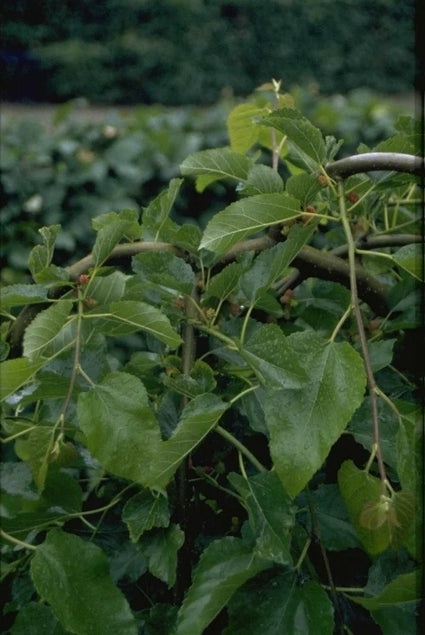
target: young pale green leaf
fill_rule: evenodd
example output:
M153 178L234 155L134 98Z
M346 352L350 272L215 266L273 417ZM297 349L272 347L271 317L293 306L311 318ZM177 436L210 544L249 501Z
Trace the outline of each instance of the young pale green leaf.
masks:
M182 259L169 252L158 252L156 253L142 253L135 256L132 260L132 266L133 270L138 276L142 280L154 285L168 288L183 294L190 294L194 286L195 278L192 267Z
M136 543L143 533L155 527L168 527L170 520L170 515L167 497L161 493L148 490L143 490L131 498L125 505L123 510L122 517L128 528L131 540Z
M305 226L296 224L290 230L287 238L284 243L279 243L269 249L263 250L256 258L252 266L241 276L240 287L243 292L251 303L256 303L257 299L264 295L273 284L286 273L289 266L302 247L309 239L315 230L317 222Z
M34 362L30 362L27 358L17 358L4 361L5 362L0 363L0 401L3 401L12 395L32 378L43 365L47 363L48 360L38 360Z
M332 446L342 433L353 414L363 401L366 379L362 360L359 354L347 343L335 343L322 339L311 331L292 334L288 339L288 343L298 357L299 364L303 367L308 376L302 387L298 389L267 387L265 406L266 423L270 433L270 448L276 471L286 491L293 496L297 495L321 466Z
M189 590L181 607L178 616L176 635L202 635L206 627L229 601L236 590L249 579L261 571L272 566L271 562L261 559L254 555L249 547L244 544L242 540L231 537L225 537L210 544L204 551L195 571L192 585Z
M292 563L290 551L291 530L293 526L295 510L292 500L284 490L276 474L272 472L265 472L248 479L244 478L238 474L234 473L229 474L228 479L244 500L244 504L248 512L250 525L256 540L256 546L255 553L260 557L271 560L278 564L287 565Z
M322 586L315 581L309 580L301 586L297 579L297 573L291 570L282 572L266 573L256 579L251 580L234 595L229 606L229 625L224 631L224 635L280 635L284 634L315 635L332 635L334 631L334 620L332 603Z
M264 324L253 333L244 347L240 349L240 354L247 362L254 371L260 382L266 386L278 388L301 388L308 380L309 376L300 363L298 353L289 345L288 339L278 325L272 324Z
M201 242L200 247L220 254L225 252L236 243L250 235L272 225L296 218L301 215L300 205L298 201L284 193L273 193L253 196L236 202L216 214L208 223Z
M409 245L406 245L397 250L392 257L398 265L414 277L423 282L423 253L424 245L416 244Z
M318 164L323 164L326 159L326 146L321 131L299 112L292 108L280 108L261 120L262 125L270 126L278 130L287 136L289 140L299 148L304 153Z
M44 356L48 355L48 349L63 328L73 307L73 302L70 300L61 300L47 309L39 313L30 324L25 331L23 341L23 353L31 362L35 362Z
M161 580L170 588L174 585L176 579L177 563L177 557L178 551L184 543L185 535L178 525L173 524L167 529L162 529L152 532L144 536L142 540L142 550L148 561L149 572L153 575Z
M227 119L227 128L230 140L232 151L244 154L258 141L259 133L259 124L254 120L265 113L265 109L252 104L240 104L231 111Z
M157 308L143 302L131 300L121 300L123 301L113 302L109 305L107 314L102 312L101 316L97 317L95 312L86 316L95 319L96 328L101 332L110 336L118 336L134 332L138 330L142 330L154 336L171 348L177 348L181 343L181 338L174 330L171 325L168 318Z
M391 535L389 523L385 521L374 529L370 529L361 523L361 515L366 505L371 503L375 504L380 500L381 492L381 485L379 479L358 468L351 460L344 462L338 472L338 485L345 503L348 510L351 522L361 542L368 553L375 555L385 550L391 544Z
M40 284L16 284L3 287L0 291L0 307L2 311L6 311L15 306L20 306L45 302L47 299L47 288Z
M186 158L180 167L183 175L188 176L198 176L198 182L197 188L201 193L208 184L216 180L228 178L239 181L246 181L250 167L253 165L253 160L239 153L235 152L227 147L200 151L193 154ZM206 180L199 180L199 177L206 177Z
M158 424L149 406L146 390L141 381L133 376L120 371L109 375L89 392L80 394L78 402L78 414L80 426L85 435L88 449L104 468L112 473L147 487L164 488L182 461L214 427L228 406L215 395L208 393L195 398L184 409L179 423L172 437L166 441L162 440Z
M113 212L97 217L95 221L95 228L97 228L97 236L93 247L92 254L95 266L98 267L104 262L121 239L125 237L128 239L133 240L139 237L141 232L141 227L138 222L137 216L137 212L132 210L125 210L119 214Z
M48 533L44 542L38 546L31 563L31 575L39 596L50 605L54 614L66 630L83 635L137 635L137 626L127 602L120 590L114 584L110 576L107 558L100 548L91 542L85 541L80 538L57 529L53 529Z

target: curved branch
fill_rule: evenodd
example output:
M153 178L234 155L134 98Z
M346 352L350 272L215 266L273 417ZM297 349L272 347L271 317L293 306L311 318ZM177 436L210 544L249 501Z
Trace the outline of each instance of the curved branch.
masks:
M341 258L329 252L322 252L308 245L304 245L297 256L293 261L293 265L301 271L302 278L315 277L340 283L350 289L350 275L349 266L347 262ZM379 315L385 315L388 311L385 286L370 275L358 264L355 270L359 297L365 302Z
M419 176L423 176L425 168L424 158L418 156L400 153L382 152L373 152L363 154L355 155L339 160L325 166L326 173L333 178L345 178L348 176L364 172L387 170L408 173Z

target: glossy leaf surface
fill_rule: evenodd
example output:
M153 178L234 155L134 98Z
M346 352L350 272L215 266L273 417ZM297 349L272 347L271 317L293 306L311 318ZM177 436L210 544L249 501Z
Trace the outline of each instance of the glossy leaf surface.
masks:
M279 476L286 491L293 496L299 493L322 464L329 452L332 446L342 433L354 412L362 402L366 382L361 358L348 343L337 344L324 340L312 333L306 332L289 336L288 342L308 376L307 380L300 389L296 389L267 387L265 406L266 423L270 433L270 448L276 471Z
M119 589L114 585L110 577L107 559L99 547L74 535L55 529L50 531L45 540L38 548L31 564L31 575L39 595L49 603L54 614L66 630L83 635L110 635L118 633L125 635L137 635L136 623L126 600Z

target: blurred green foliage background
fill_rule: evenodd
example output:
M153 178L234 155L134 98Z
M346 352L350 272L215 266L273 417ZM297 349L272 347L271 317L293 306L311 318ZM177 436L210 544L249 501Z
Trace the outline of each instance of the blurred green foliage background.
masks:
M55 102L83 96L93 103L161 103L166 105L213 104L226 92L245 96L271 77L282 78L284 88L316 82L324 93L343 93L361 87L388 93L412 91L414 82L414 0L266 0L68 0L17 0L3 4L1 46L3 66L3 98Z

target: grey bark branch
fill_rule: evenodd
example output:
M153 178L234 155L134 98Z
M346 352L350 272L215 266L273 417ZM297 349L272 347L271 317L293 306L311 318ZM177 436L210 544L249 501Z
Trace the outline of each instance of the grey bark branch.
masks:
M345 178L351 175L364 172L379 171L394 171L408 173L420 176L424 174L424 157L399 153L381 152L373 152L364 154L354 155L334 162L324 167L329 176L333 178Z

